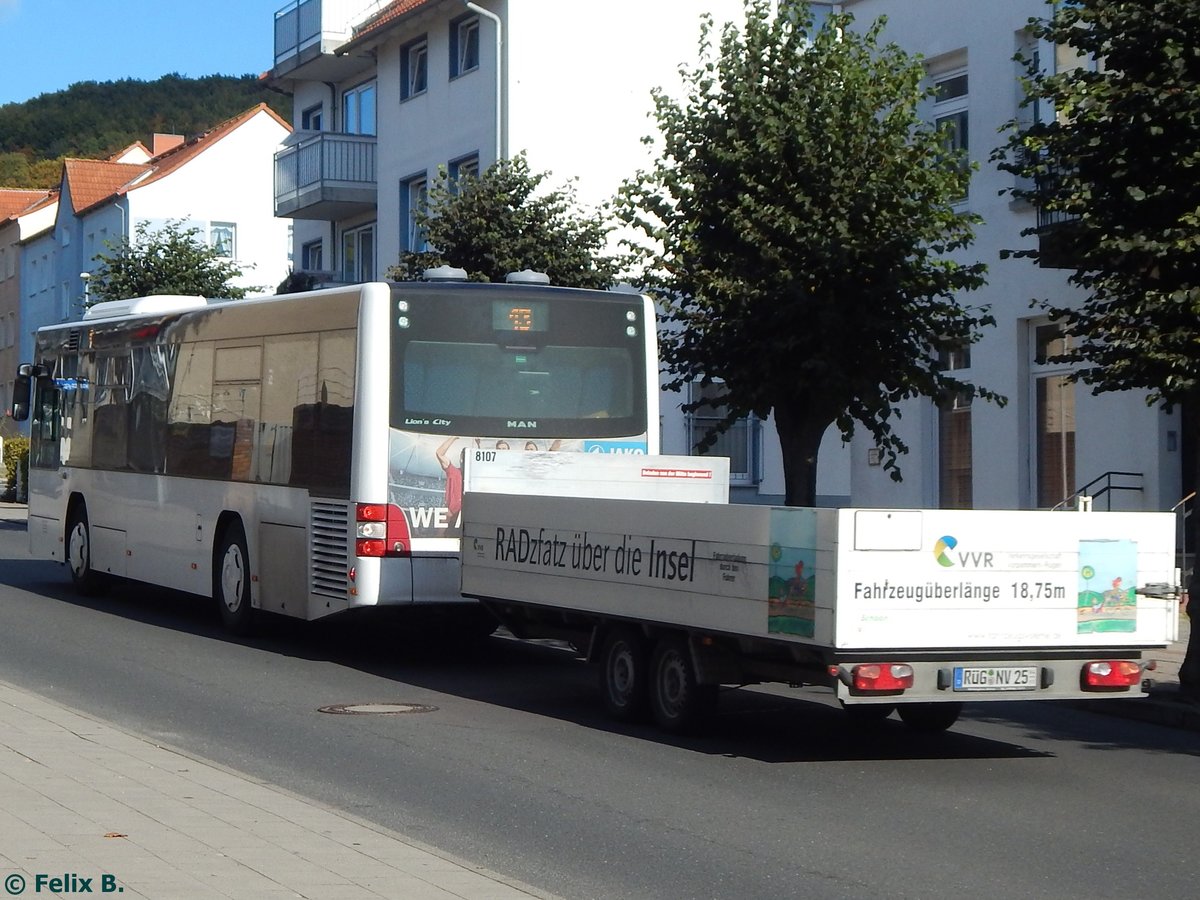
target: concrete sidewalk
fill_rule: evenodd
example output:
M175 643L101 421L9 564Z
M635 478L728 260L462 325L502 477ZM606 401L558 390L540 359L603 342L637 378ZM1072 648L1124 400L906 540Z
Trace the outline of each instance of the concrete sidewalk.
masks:
M92 892L164 900L171 898L390 898L498 900L549 896L481 869L452 859L371 824L150 741L0 682L0 872L7 895L59 893L82 893L85 878Z

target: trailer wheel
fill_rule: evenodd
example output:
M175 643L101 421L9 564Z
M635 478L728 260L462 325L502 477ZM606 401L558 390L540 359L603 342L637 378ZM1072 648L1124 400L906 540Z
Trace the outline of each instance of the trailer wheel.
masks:
M73 508L68 519L66 557L71 579L77 592L86 596L93 596L100 593L104 586L104 576L93 569L91 557L90 529L86 506L83 502L79 502Z
M686 640L677 636L669 636L661 639L655 648L651 663L650 705L655 722L664 730L674 733L694 732L714 711L717 698L717 685L698 685L690 652Z
M946 702L944 703L922 703L898 704L899 717L906 725L916 731L927 733L936 733L944 731L953 726L960 716L963 706L962 702Z
M885 721L897 707L891 704L843 704L843 709L852 722L863 724Z
M647 681L649 664L649 655L646 640L639 632L630 628L618 628L611 631L606 637L601 650L601 692L605 708L609 715L621 721L642 721L646 716L649 700Z
M221 537L213 562L213 595L224 626L232 633L244 636L252 633L254 624L254 612L251 603L249 557L243 528L239 520L233 520L222 530Z

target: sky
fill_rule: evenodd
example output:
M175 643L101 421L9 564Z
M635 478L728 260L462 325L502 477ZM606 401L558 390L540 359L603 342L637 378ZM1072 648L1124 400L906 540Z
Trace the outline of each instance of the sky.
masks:
M150 81L172 72L187 76L260 74L273 66L273 25L275 12L289 5L289 0L37 0L0 0L0 105L28 100L41 94L62 90L79 81L109 81L127 78Z

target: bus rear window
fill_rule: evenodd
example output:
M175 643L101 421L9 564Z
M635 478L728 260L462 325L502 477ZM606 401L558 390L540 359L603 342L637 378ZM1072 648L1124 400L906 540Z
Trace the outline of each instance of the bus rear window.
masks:
M546 346L539 349L512 349L493 344L414 341L407 345L403 363L403 407L406 417L470 419L627 419L636 414L634 393L637 382L629 348L619 347Z

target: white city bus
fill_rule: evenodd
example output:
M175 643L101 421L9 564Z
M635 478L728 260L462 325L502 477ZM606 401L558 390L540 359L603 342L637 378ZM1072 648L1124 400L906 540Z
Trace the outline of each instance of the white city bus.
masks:
M245 632L258 609L310 620L356 607L457 602L462 453L502 450L658 453L658 380L653 307L643 295L533 285L414 282L402 284L373 283L251 300L215 301L197 297L151 297L95 304L80 321L38 330L35 361L21 366L13 416L31 419L29 533L33 555L65 562L78 589L91 593L118 576L213 597L227 627Z

